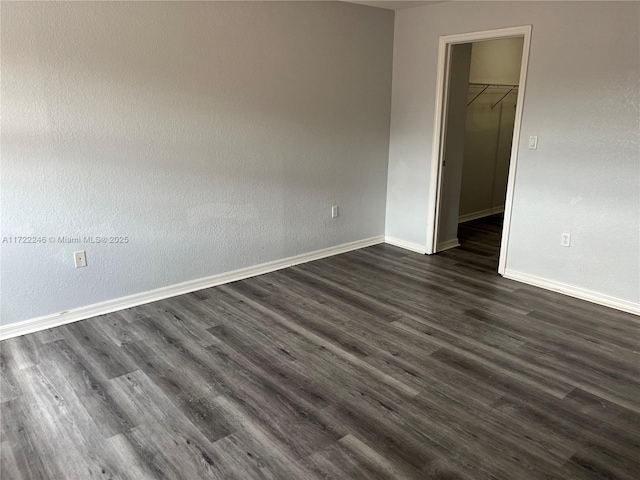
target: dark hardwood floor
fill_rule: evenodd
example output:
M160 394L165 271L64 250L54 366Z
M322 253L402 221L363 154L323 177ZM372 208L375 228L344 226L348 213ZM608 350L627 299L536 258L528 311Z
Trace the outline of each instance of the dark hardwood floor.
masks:
M460 226L461 247L428 258L384 244L10 340L1 343L1 479L76 479L99 478L138 479L331 479L638 479L640 474L640 318L507 280L496 274L500 222L492 218Z
M504 218L502 213L485 217L477 220L460 223L458 227L458 239L461 247L457 251L459 255L461 251L473 254L462 258L456 257L459 261L463 261L469 266L477 264L481 270L490 273L497 273L502 229L502 225Z

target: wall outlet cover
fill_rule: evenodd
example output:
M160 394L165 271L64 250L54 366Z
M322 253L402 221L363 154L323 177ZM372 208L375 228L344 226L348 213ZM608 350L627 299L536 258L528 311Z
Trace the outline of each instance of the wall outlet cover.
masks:
M84 251L77 251L79 252L74 252L74 260L75 266L76 268L85 267L87 266L86 256L86 252Z

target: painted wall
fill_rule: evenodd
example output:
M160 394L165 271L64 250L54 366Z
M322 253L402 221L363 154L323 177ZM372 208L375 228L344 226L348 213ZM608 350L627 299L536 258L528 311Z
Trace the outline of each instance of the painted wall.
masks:
M439 246L454 241L457 245L458 213L461 196L461 183L465 153L465 135L466 109L472 51L472 43L453 45L451 50L448 86L449 94L445 144L443 156L445 163L443 170L441 191L442 199L439 219L438 242Z
M516 85L519 83L523 44L523 37L512 38L484 41L473 42L470 72L470 83L506 84L512 84Z
M491 87L477 97L484 87L470 85L467 100L473 102L467 109L464 157L459 215L463 216L485 211L493 211L504 207L516 107L517 89L505 96L509 91L509 87ZM522 57L523 37L490 41L476 42L472 46L470 82L479 84L518 85L519 75Z
M517 91L513 91L492 110L491 106L495 104L507 93L509 89L497 89L490 92L488 90L467 109L465 137L465 153L462 172L461 193L459 208L459 216L469 215L504 208L516 106ZM478 93L478 89L469 88L469 101Z
M56 244L2 244L2 325L383 234L388 154L394 12L338 2L8 2L2 4L2 134L2 237L21 236L55 237ZM73 245L56 241L61 236L128 236L127 244ZM74 269L72 251L86 249L89 267ZM340 205L340 218L330 219L330 205Z
M632 302L640 301L640 5L635 2L446 2L396 12L390 149L386 232L389 236L426 246L427 214L434 120L438 39L443 35L530 24L533 31L514 199L511 235L506 268ZM538 150L527 150L528 135L539 135ZM572 233L571 248L559 246L562 232Z

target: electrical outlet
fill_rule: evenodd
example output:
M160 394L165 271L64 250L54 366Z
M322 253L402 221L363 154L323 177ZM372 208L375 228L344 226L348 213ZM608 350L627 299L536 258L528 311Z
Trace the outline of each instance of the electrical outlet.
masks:
M568 233L563 233L561 239L561 245L567 247L569 247L571 242L571 235Z
M74 258L75 266L76 268L85 267L87 266L86 256L86 252L84 251L77 251L79 252L74 252Z
M339 217L338 206L332 206L331 213L331 217L334 218Z

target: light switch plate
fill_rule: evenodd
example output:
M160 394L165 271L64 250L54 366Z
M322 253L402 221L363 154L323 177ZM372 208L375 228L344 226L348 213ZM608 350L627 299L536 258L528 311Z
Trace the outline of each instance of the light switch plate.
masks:
M531 149L537 149L538 138L537 134L536 136L530 136L529 139L528 148Z

